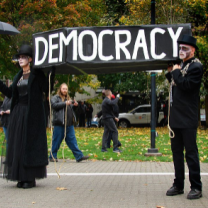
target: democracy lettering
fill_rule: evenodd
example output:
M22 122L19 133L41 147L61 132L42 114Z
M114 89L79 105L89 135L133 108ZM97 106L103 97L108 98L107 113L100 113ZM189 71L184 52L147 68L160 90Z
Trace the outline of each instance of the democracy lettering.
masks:
M164 61L178 59L178 47L177 40L184 34L191 34L190 24L184 24L182 25L160 25L138 26L108 27L70 28L62 28L57 30L34 34L33 36L34 54L33 61L34 59L34 68L46 67L54 65L59 65L68 63L73 65L80 64L89 64L93 63L94 68L96 64L115 63L132 63L152 61Z

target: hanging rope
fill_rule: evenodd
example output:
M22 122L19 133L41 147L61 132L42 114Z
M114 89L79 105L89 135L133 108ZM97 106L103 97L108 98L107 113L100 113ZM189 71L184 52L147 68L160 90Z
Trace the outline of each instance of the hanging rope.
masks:
M174 132L169 125L170 109L170 102L172 105L173 100L172 91L172 87L177 85L175 83L173 79L173 77L170 84L169 93L169 99L168 114L168 124L169 134L170 138L174 138L175 137L175 133ZM189 67L192 63L196 62L201 64L200 60L196 58L195 58L182 69L180 71L182 75L183 78L187 73Z
M170 108L171 98L172 88L172 84L170 84L169 92L169 96L168 109L168 122L169 136L170 138L174 138L175 137L175 133L174 132L171 128L169 124L170 114Z
M65 122L64 135L64 139L63 137L64 142L62 150L63 161L60 166L58 171L57 168L57 164L56 160L53 155L52 152L52 140L53 136L52 138L53 133L52 124L52 117L51 102L51 78L50 80L51 76L51 72L49 75L49 100L50 116L50 123L51 139L51 147L50 156L51 154L53 161L54 159L54 167L56 172L58 176L58 178L60 178L60 174L61 168L63 165L65 161L64 153L65 145L66 132L67 120L67 106L66 104L65 113Z

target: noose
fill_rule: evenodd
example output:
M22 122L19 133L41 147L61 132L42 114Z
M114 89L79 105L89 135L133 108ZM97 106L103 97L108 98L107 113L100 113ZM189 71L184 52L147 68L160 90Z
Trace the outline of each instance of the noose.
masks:
M174 138L175 137L175 133L174 132L169 125L170 111L170 98L172 98L172 86L175 85L176 85L172 77L172 80L170 84L169 93L169 98L168 113L168 124L169 134L170 138ZM196 58L194 59L183 68L183 70L180 70L180 71L182 75L183 78L185 75L186 75L190 65L195 62L199 63L201 64L200 60Z
M170 101L172 90L172 82L170 85L169 91L169 95L168 110L168 122L169 136L170 138L174 138L175 137L175 133L174 132L171 128L169 124L170 114Z

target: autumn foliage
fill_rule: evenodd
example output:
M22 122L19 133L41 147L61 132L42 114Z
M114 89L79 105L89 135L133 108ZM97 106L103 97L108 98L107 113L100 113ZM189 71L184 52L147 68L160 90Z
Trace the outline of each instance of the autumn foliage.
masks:
M21 34L16 36L0 35L0 73L11 80L18 69L12 61L12 57L17 51L19 47L22 43L32 43L32 34L52 30L59 28L66 27L102 26L121 25L139 25L150 24L151 20L151 0L0 0L0 20L11 24L21 31ZM201 92L203 96L206 96L208 91L208 64L207 60L208 42L208 0L156 0L156 24L166 24L191 23L193 35L198 38L198 43L199 51L197 52L197 56L202 62L204 66L204 71L203 86ZM80 85L83 79L91 81L87 82L84 82L87 86L89 82L96 87L98 83L95 85L92 83L93 77L86 78L86 76L81 78L77 75L76 82ZM83 88L80 88L74 81L72 87L75 91L84 92ZM122 90L127 91L129 80L127 79L128 82L122 86ZM70 76L64 79L66 79L72 82L74 78ZM140 72L133 75L140 77ZM146 85L142 84L145 91ZM208 106L207 108L207 118L208 116ZM61 77L60 81L65 78Z

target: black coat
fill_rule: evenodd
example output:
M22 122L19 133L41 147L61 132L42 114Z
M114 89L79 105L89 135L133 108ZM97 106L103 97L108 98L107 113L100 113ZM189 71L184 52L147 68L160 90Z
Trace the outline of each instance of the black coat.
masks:
M35 70L31 69L31 73L29 77L28 84L28 104L26 122L25 130L25 135L23 135L24 143L23 142L24 160L24 165L27 167L31 167L46 166L48 163L48 152L46 131L45 116L44 106L43 101L43 92L48 93L48 80L44 74L41 70ZM18 103L19 95L17 87L17 84L22 75L23 71L24 70L20 70L14 78L13 83L9 88L5 86L1 80L0 83L0 91L8 97L11 98L12 96L11 109L11 114L14 107Z
M86 107L86 117L88 118L92 118L93 108L94 107Z
M51 98L51 106L53 110L53 122L52 122L54 126L61 126L59 125L64 126L65 124L65 113L66 103L62 101L61 97L58 95L56 95ZM73 122L71 123L76 122L76 118L75 114L73 110L73 105L70 105L67 107L71 108L71 111L73 115L72 114L73 118L72 117L73 121ZM68 121L68 117L67 120ZM68 122L66 123L68 124Z
M113 106L113 111L112 111L115 119L116 116L118 119L119 115L119 106L117 104ZM97 117L100 118L102 115L102 110L97 113Z
M169 123L171 128L197 128L198 124L198 112L199 94L203 72L203 68L201 64L197 62L195 62L190 64L186 75L183 77L181 72L180 69L177 69L171 72L172 73L167 73L166 76L170 83L172 76L176 86L173 86L172 94L173 102L171 107L170 108L170 118ZM182 69L189 63L195 58L192 58L183 63Z
M11 104L11 99L7 97L6 96L1 107L1 110L0 111L5 111L10 110ZM1 117L2 126L5 127L9 126L8 125L10 114L6 114L4 113Z
M102 113L103 117L101 118L105 119L110 118L115 118L115 116L113 110L114 106L117 105L117 104L119 100L119 98L115 98L114 100L111 100L107 97L103 100L102 105Z
M80 116L85 116L86 110L86 106L84 103L83 106L80 102L78 108L79 117Z

